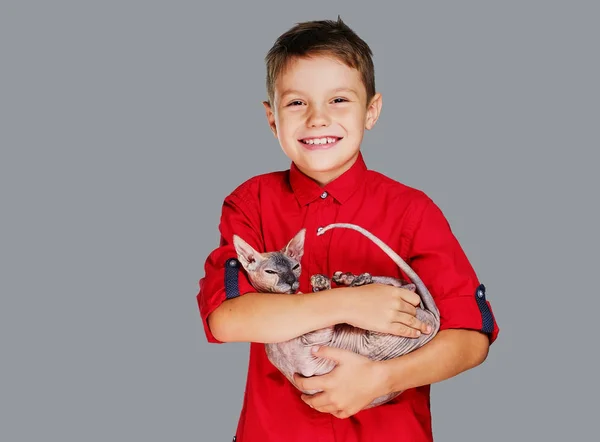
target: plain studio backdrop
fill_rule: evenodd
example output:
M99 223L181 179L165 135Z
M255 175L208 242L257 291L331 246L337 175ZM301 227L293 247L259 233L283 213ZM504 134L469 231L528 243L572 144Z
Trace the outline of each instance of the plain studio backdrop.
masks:
M366 134L363 150L368 166L427 193L442 209L488 292L501 332L484 365L431 387L435 441L588 440L595 437L598 408L598 275L600 79L598 3L574 1L436 2L268 2L211 3L172 1L35 2L3 1L0 5L0 283L0 441L231 441L242 403L247 364L248 344L208 345L195 300L206 257L218 244L218 224L222 201L239 183L256 174L289 168L289 162L269 130L261 102L266 97L264 57L278 35L302 20L341 18L373 47L377 88L383 95L382 115L374 130Z

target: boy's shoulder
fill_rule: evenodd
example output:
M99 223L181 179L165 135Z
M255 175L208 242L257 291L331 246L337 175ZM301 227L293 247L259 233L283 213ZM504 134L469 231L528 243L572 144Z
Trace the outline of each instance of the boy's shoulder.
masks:
M401 201L409 204L414 207L419 207L423 208L433 202L430 196L423 190L405 183L376 170L368 169L366 172L366 178L365 183L369 192L376 192L385 195L384 199L387 203L391 200Z
M256 199L259 195L262 189L281 189L281 186L288 186L289 169L285 170L279 170L266 172L252 176L236 184L236 185L227 197L227 199L236 198L240 198L247 201Z

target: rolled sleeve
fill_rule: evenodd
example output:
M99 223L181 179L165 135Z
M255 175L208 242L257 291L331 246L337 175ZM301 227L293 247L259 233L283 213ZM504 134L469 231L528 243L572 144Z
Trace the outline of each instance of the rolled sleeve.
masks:
M211 343L222 343L212 333L208 324L208 316L225 301L255 291L238 259L233 243L233 234L238 235L258 251L262 250L262 239L259 234L259 221L257 207L253 203L249 189L249 183L244 183L224 200L219 226L220 236L220 245L208 255L204 265L204 275L199 281L199 291L196 297L207 341Z
M420 277L432 295L440 312L440 330L456 328L476 330L487 334L491 344L496 340L499 330L490 303L486 298L486 287L479 280L473 268L441 210L432 200L428 198L413 229L409 258L410 265Z

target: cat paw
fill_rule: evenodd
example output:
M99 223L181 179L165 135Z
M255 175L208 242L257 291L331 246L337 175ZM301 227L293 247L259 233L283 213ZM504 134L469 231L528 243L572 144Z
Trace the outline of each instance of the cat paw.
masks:
M320 274L316 274L311 277L311 285L314 293L315 292L331 289L331 280L324 275Z
M339 285L351 285L354 280L356 277L353 273L349 272L344 272L339 271L335 272L332 278L333 282L334 282Z
M351 284L351 286L360 286L370 284L374 283L373 282L372 275L368 273L363 273L355 277Z

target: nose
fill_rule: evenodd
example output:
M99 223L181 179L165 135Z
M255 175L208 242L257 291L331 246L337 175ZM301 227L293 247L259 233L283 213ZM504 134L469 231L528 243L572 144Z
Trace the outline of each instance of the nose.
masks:
M329 117L325 111L321 108L317 107L313 107L313 108L309 115L307 123L308 127L316 127L327 126L331 123Z
M294 275L290 273L286 273L282 278L285 283L291 286L292 285L296 282L296 279Z

